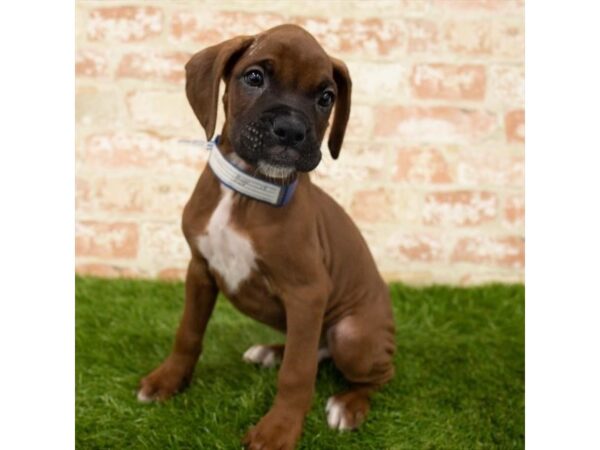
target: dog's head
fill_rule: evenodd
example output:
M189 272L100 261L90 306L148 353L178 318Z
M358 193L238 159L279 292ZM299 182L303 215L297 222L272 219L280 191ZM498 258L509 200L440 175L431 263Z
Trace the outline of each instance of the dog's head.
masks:
M330 153L335 160L339 154L350 112L351 81L347 68L343 62L328 55L310 34L298 26L282 25L255 36L240 36L208 48L194 55L186 66L186 93L193 110L205 130L208 140L214 136L217 113L220 81L224 79L226 88L223 98L226 117L222 137L242 159L255 166L266 175L284 177L296 170L306 172L313 170L321 159L320 147L333 109L334 114L328 142Z

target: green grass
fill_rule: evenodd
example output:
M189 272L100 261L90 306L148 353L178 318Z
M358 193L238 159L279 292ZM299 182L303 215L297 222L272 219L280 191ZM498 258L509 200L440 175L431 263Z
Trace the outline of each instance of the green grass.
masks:
M169 352L183 304L183 287L182 283L76 278L76 442L79 449L111 448L188 449L239 449L241 437L268 409L275 392L277 370L256 368L242 362L241 355L253 343L283 342L283 336L245 317L223 299L219 299L205 338L204 353L197 367L194 380L187 391L162 404L139 404L134 396L140 378L162 361ZM473 288L434 287L421 289L391 285L397 330L396 378L374 397L368 420L359 431L341 434L327 429L323 407L328 396L344 388L345 383L330 361L320 367L313 407L307 418L299 449L512 449L524 447L524 287L520 285L495 285Z

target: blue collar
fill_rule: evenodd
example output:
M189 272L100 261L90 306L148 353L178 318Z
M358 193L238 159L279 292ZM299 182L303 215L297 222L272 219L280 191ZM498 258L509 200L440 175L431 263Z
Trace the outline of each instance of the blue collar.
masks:
M283 206L289 203L295 191L298 181L297 177L292 183L285 185L280 185L263 180L246 173L226 159L219 149L218 145L219 135L214 141L208 142L207 147L210 152L208 163L213 172L223 185L241 194L277 207Z

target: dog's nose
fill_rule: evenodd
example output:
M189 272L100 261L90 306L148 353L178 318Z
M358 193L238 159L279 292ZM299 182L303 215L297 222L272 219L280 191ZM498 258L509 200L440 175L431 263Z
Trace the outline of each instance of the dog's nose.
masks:
M294 146L299 144L304 141L306 134L306 127L301 120L293 116L279 116L274 119L272 130L281 145Z

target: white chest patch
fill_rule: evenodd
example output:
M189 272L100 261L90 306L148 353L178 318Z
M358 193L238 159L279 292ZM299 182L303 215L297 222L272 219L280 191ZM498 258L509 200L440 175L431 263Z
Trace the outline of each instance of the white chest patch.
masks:
M256 256L250 239L237 231L230 225L231 212L233 201L233 191L221 185L221 199L213 213L204 233L197 238L198 249L207 260L211 268L218 272L226 284L228 289L232 293L236 292L241 282L245 280L256 266L255 262Z

